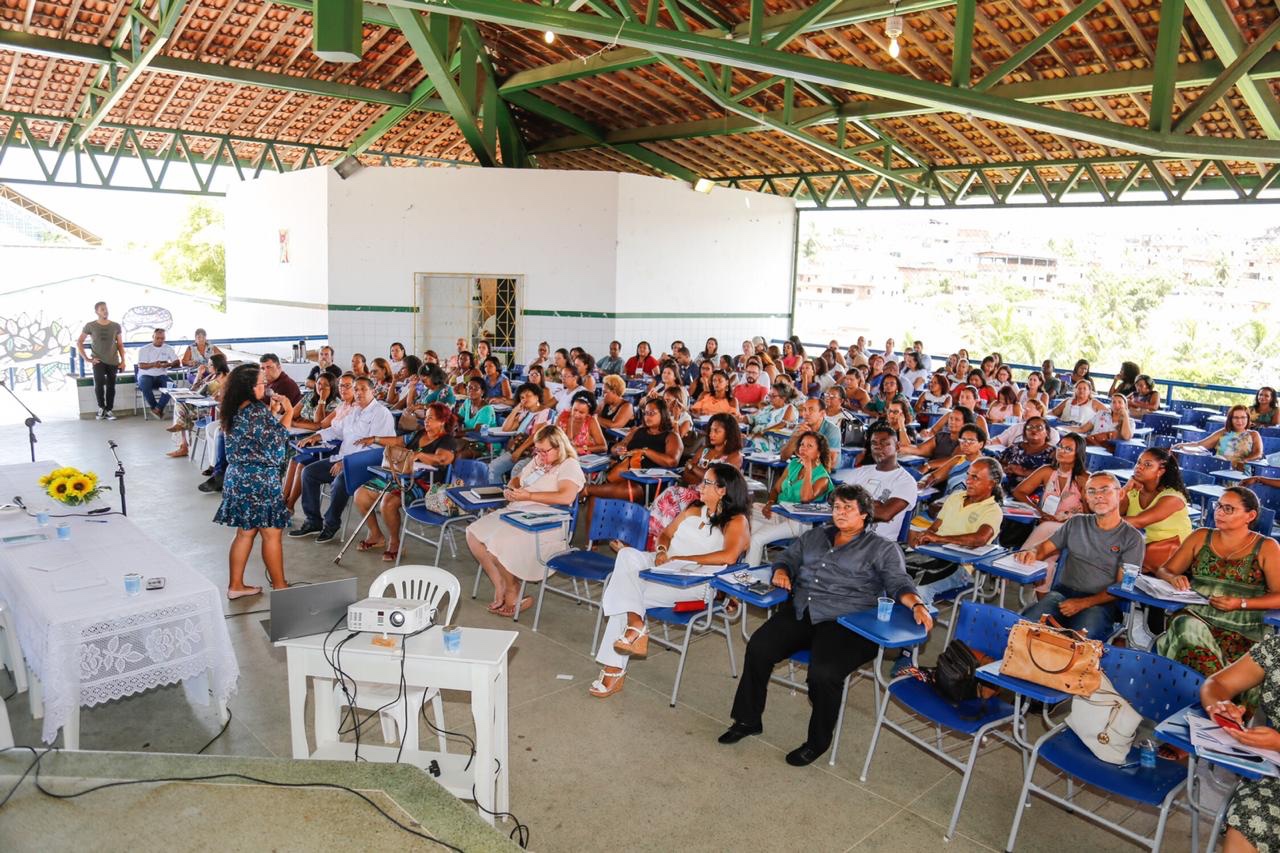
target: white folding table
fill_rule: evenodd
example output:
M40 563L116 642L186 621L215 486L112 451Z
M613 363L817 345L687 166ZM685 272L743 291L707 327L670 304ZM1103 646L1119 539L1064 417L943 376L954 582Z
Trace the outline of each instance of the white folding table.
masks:
M402 762L426 769L434 759L441 771L437 781L458 798L477 801L487 822L493 823L493 813L509 811L507 655L518 634L512 631L463 627L459 652L445 652L441 626L409 638L403 656L403 674L408 689L431 687L469 692L475 729L475 759L464 752L448 753L403 749L396 745L360 743L358 757L373 762ZM349 634L345 630L279 641L275 645L286 649L287 657L292 753L294 759L355 760L357 744L339 740L337 710L332 697L336 675L331 662L335 645ZM342 673L360 683L400 684L402 651L399 637L394 649L372 643L379 634L358 634L343 646L340 659ZM314 679L314 703L315 751L309 748L305 717L308 678ZM418 709L414 708L405 717L417 723Z

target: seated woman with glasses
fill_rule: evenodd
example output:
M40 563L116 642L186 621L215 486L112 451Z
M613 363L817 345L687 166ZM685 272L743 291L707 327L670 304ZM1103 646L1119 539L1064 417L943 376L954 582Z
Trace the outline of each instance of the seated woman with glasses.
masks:
M552 424L544 424L533 434L533 461L512 479L505 491L508 502L506 510L488 514L472 522L466 529L466 540L469 549L494 586L494 597L488 609L499 616L512 617L518 609L522 612L534 604L531 596L519 598L521 583L543 581L550 571L540 560L568 549L567 524L539 533L526 532L504 521L502 516L510 512L545 510L548 506L571 507L578 499L586 480L571 442L560 428Z
M1260 434L1255 430L1250 428L1250 412L1245 405L1237 405L1230 408L1226 415L1226 426L1195 442L1181 442L1173 445L1172 450L1200 448L1214 452L1216 456L1228 460L1234 470L1243 470L1244 463L1260 460L1263 456L1263 444Z
M1165 564L1151 573L1182 590L1193 590L1208 599L1208 605L1190 605L1170 618L1167 631L1157 639L1155 651L1210 676L1241 658L1269 632L1262 621L1267 611L1280 607L1280 545L1268 537L1250 529L1262 509L1256 494L1244 487L1233 486L1226 489L1214 508L1215 528L1196 529ZM1245 695L1243 705L1256 709L1260 698L1256 691Z
M940 491L943 498L953 493L964 490L966 477L970 465L982 456L982 451L986 441L986 434L980 427L971 424L963 426L958 433L956 454L944 460L926 462L922 468L923 475L917 484L921 490L936 486Z
M555 396L547 386L543 368L538 366L528 367L525 383L533 385L539 389L540 395L544 406L554 407L555 403Z
M923 456L932 461L941 462L954 456L958 449L958 440L960 431L963 427L975 424L973 412L962 404L954 408L936 424L932 436L929 431L921 431L918 443L902 443L900 434L899 453L903 455Z
M650 607L674 606L677 602L710 598L710 585L679 588L640 579L640 572L676 561L718 567L734 564L749 544L750 498L744 478L737 466L717 461L708 468L698 484L699 498L662 530L654 554L622 546L601 598L601 607L608 620L596 658L603 668L588 693L602 699L621 690L629 658L647 656L648 632L644 616Z
M885 373L882 378L879 389L875 397L864 409L868 412L883 415L890 402L901 402L910 409L910 403L908 397L903 394L899 377L891 373ZM914 412L908 416L914 419Z
M1048 424L1042 417L1034 416L1026 421L1022 440L1004 449L1000 456L1000 460L1008 478L1007 486L1015 487L1025 479L1044 466L1052 464L1054 457L1054 447L1050 444Z
M786 439L778 432L795 424L798 419L798 410L794 404L799 396L791 383L783 378L774 382L765 404L753 415L748 418L749 432L755 449L766 451L776 451Z

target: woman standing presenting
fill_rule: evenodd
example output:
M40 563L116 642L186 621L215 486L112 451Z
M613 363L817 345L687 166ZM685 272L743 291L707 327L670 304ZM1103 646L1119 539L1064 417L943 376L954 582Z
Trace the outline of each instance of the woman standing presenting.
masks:
M266 382L257 363L240 365L230 375L223 397L222 428L225 435L228 467L224 480L222 502L214 518L215 522L237 528L229 553L229 581L227 596L232 599L261 594L262 588L244 585L244 572L255 538L261 533L261 552L273 589L287 588L283 567L282 530L290 523L290 514L284 503L281 485L280 467L284 460L293 411L282 396L273 396L268 403L263 401Z

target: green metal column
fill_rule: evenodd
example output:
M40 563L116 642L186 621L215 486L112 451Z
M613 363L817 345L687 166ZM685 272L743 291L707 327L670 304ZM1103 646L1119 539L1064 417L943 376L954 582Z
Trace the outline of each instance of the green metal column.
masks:
M316 56L328 62L341 63L352 63L361 60L363 52L363 0L316 0L314 8L312 49Z

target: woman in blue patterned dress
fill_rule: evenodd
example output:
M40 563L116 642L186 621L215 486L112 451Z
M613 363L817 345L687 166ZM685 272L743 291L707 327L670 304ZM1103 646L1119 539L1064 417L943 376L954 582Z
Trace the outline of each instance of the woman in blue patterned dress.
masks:
M237 528L229 553L229 582L227 597L233 599L260 594L262 588L244 585L244 572L255 538L261 533L261 552L273 589L287 588L283 565L282 530L289 525L290 514L284 503L280 472L289 438L288 428L292 421L292 409L284 398L278 395L265 399L266 381L257 363L240 365L230 374L222 402L222 428L225 435L228 466L224 481L222 502L214 518L215 522Z

